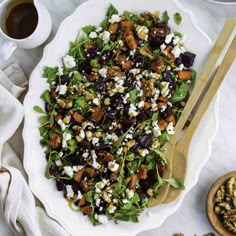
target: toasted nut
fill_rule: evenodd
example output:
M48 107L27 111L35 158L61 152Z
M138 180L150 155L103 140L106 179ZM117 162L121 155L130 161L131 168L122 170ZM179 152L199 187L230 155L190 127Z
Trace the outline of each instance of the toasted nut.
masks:
M87 140L90 141L92 140L93 136L92 132L90 131L86 131L86 134L85 132Z
M82 123L84 119L84 117L77 112L74 112L72 116L73 116L73 117L77 123Z
M131 174L130 178L129 187L131 189L135 189L137 180L138 180L138 178L136 174Z
M139 167L138 174L137 175L138 179L144 179L144 181L147 177L148 168L147 165L143 165L143 164Z
M152 70L153 70L157 73L158 73L162 72L165 68L165 66L162 59L160 58L159 58L151 64L151 66Z
M89 101L93 100L95 97L95 95L89 92L84 90L83 93L85 97L86 100Z
M82 169L80 170L74 174L74 177L73 177L75 181L79 183L81 180L84 173L84 169Z
M97 107L96 106L93 110L92 114L92 118L97 121L100 121L102 118L104 114L104 113L101 108Z
M145 110L149 109L152 105L153 104L149 102L145 102L144 105L144 110Z
M55 148L54 149L59 147L61 145L63 138L61 135L54 133L53 133L50 140L49 139L48 144L51 148Z
M85 174L90 178L92 178L95 174L95 169L94 168L90 168L88 167L84 169Z
M94 133L94 136L98 138L99 138L103 136L102 132L98 131Z
M65 124L69 124L71 120L71 117L70 116L66 116L63 120L63 121Z
M111 198L108 196L107 192L103 192L102 197L106 202L110 203L111 202Z
M174 114L171 115L166 117L166 121L169 123L172 122L174 127L176 124L176 119L174 115Z
M157 99L165 103L169 102L168 101L168 97L165 97L161 96Z
M54 116L54 120L57 122L60 120L62 120L63 116L60 114L58 114Z
M65 108L66 104L66 102L64 100L60 99L58 99L57 102L61 108Z
M106 105L110 105L110 98L105 98L104 103Z
M68 109L72 108L73 104L73 101L71 100L66 100L66 103L65 108Z
M153 54L152 53L149 48L148 48L144 46L142 46L139 51L139 53L145 57L146 57L151 60L155 59L154 58Z
M147 192L148 196L152 197L153 195L153 189L148 189Z
M130 149L132 147L135 145L136 141L133 139L134 140L130 140L126 143L126 147Z
M82 142L82 138L78 135L76 135L76 140L78 143Z
M79 131L83 128L81 126L75 125L71 128L75 131Z

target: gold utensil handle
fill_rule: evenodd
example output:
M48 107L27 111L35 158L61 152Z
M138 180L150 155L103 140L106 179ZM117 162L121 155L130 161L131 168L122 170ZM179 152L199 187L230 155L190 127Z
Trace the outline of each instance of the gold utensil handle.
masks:
M193 109L197 102L199 97L206 86L208 81L210 80L212 72L214 71L216 64L226 45L232 33L236 26L236 19L229 18L231 19L227 19L222 30L219 35L213 47L206 63L199 77L187 103L176 125L175 130L175 134L172 136L172 140L174 144L177 139L179 134L183 128Z

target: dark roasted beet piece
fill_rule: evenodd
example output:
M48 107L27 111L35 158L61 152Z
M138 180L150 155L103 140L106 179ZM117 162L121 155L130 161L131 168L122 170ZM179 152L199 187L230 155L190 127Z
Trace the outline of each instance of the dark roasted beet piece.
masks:
M65 187L63 181L59 179L57 179L56 182L56 184L58 191L64 191Z
M147 114L146 116L145 112L142 111L142 113L141 111L137 117L138 121L142 122L148 119Z
M147 190L150 186L151 188L151 185L148 181L147 179L145 180L139 180L139 183L143 190Z
M63 85L68 84L70 80L71 79L67 76L64 75L60 76L60 84Z
M157 175L156 170L149 170L147 174L148 176L148 178L147 179L150 185L154 185L156 183L157 179Z
M85 50L85 55L88 60L90 60L94 58L97 54L98 50L98 46L96 45L92 45L92 46L86 49Z
M158 37L158 36L154 38L150 38L149 43L151 48L155 49L159 47L160 47L160 45L164 43L165 39L164 37Z
M182 65L182 59L183 58L180 57L176 58L175 63L175 64L179 66L181 63Z
M53 109L53 107L47 103L45 103L45 110L47 113L52 111Z
M142 40L138 40L137 43L138 47L141 47L143 45L144 41Z
M141 200L142 199L148 198L147 194L140 188L139 188L136 190Z
M146 63L146 60L143 55L137 54L134 56L133 63L134 61L134 67L139 68L144 68Z
M92 68L90 64L90 63L91 62L86 60L82 62L79 66L79 71L87 74L90 74L92 70Z
M83 140L82 143L82 145L80 146L82 146L84 150L91 150L91 143L87 141Z
M99 92L104 90L106 86L105 83L105 81L101 78L99 78L94 84L94 89Z
M70 165L75 166L85 164L83 162L83 158L79 156L70 156L66 158L68 159L67 160Z
M53 176L57 176L59 173L59 171L56 165L52 165L49 170L50 174Z
M194 62L196 55L196 54L190 52L186 52L180 55L180 56L182 60L183 65L188 68L192 66Z
M110 151L111 148L110 145L108 145L102 142L98 143L95 147L96 152L97 151L102 151L100 150L105 151Z
M151 118L153 114L153 111L150 109L149 109L145 111L145 113L147 117L147 118Z
M81 188L78 182L74 181L73 180L72 187L73 191L76 193L79 191L81 191Z
M129 150L134 153L138 153L138 151L139 151L141 147L140 143L136 142L134 146Z
M132 90L135 86L135 81L136 81L135 77L132 73L128 73L126 76L124 83L124 86L128 88L128 91Z
M63 114L62 115L66 113L66 110L60 107L59 107L55 109L57 110L55 111L59 114Z
M168 104L165 110L160 110L160 116L165 119L166 117L172 115L173 111L172 113L172 109Z
M151 146L152 142L152 134L148 134L146 135L142 135L138 137L138 141L143 147L148 148Z
M112 97L111 98L111 106L117 109L117 107L123 103L123 99L122 94L118 93L117 93Z
M171 73L170 71L166 71L163 75L163 79L164 81L169 82L169 88L171 91L175 89L176 87L176 86L172 78Z
M107 111L106 110L106 114L109 118L114 119L118 118L119 114L119 110L118 110L114 108L115 109L111 109Z
M104 52L100 58L99 61L100 64L103 65L107 64L112 57L113 52L111 51L113 50L108 50Z

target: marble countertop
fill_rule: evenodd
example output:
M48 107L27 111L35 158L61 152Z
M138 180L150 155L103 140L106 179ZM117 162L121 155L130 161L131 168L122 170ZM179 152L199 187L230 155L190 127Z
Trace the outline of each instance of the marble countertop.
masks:
M167 219L161 227L155 229L140 233L139 236L167 236L182 232L187 236L196 235L200 236L210 232L216 233L208 222L205 210L205 202L208 191L214 180L225 173L236 169L235 160L236 146L234 143L236 139L236 83L235 79L236 69L235 63L221 87L219 92L220 96L219 109L219 126L218 131L212 146L212 151L210 159L201 172L197 185L188 193L179 209L171 216ZM84 1L78 0L41 0L48 8L52 16L53 24L53 30L48 40L41 46L35 49L29 50L17 49L9 60L4 61L0 59L0 68L3 68L13 62L18 62L23 68L28 77L41 58L44 46L51 41L55 34L59 25L64 18L72 13L77 6ZM190 3L186 0L180 1L194 12L197 17L201 11L202 16L197 18L198 23L209 35L214 41L227 16L231 15L236 17L236 10L233 11L230 7L223 6L227 11L222 11L222 5L214 6L214 10L211 11L210 4L200 0L194 0ZM20 141L18 146L14 146L16 153L23 157L22 141ZM217 21L213 21L216 17L217 13ZM211 30L207 32L210 26Z

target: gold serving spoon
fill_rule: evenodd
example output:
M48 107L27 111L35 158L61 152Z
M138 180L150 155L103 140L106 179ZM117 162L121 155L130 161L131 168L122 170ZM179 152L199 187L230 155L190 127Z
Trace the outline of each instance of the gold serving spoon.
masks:
M178 139L181 132L193 109L197 102L199 97L204 89L207 85L216 66L216 64L226 45L236 26L236 19L228 19L225 24L216 41L214 45L196 84L184 109L179 120L178 121L175 128L175 134L171 137L170 141L166 143L163 147L167 159L168 165L167 169L164 173L163 178L167 179L171 177L185 179L187 166L188 149L190 144L191 138L200 120L193 121L202 117L208 105L206 100L207 106L203 104L204 108L202 115L200 112L196 113L191 123L191 127L188 128L188 134L186 130L188 136L184 135L184 140L182 137L181 142L177 143ZM170 187L167 183L159 189L158 196L149 200L149 208L160 204L165 201L165 202L169 202L175 200L178 195L181 192L172 188L168 195L168 192ZM217 89L211 86L207 91L206 95L213 97L212 93L216 94L215 93ZM216 73L222 75L222 69ZM228 60L227 65L231 65ZM228 67L224 69L224 73ZM180 149L184 147L183 151ZM173 156L174 158L174 164L173 161ZM215 77L214 79L219 79ZM233 46L236 47L231 45L231 49ZM220 82L218 86L219 88Z

